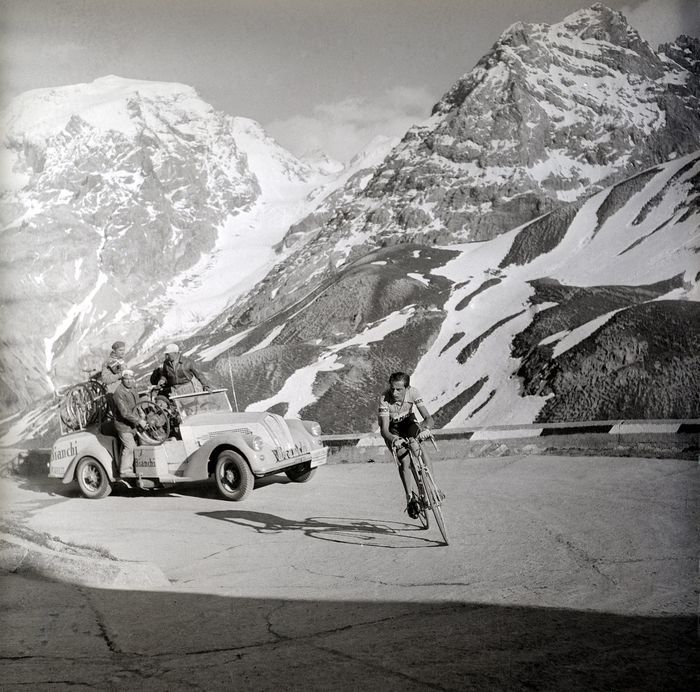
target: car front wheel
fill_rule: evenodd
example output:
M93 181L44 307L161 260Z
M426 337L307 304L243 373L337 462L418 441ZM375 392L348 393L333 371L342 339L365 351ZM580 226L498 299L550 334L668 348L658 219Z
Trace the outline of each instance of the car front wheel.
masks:
M285 470L285 473L290 480L294 482L301 483L307 482L312 478L316 471L316 468L311 468L309 461L289 468Z
M218 491L226 500L239 501L244 499L252 492L254 484L254 477L245 459L239 454L231 450L224 450L218 455L215 468L215 478Z
M88 499L100 499L108 496L111 492L112 488L110 480L103 466L95 459L91 457L85 457L79 461L76 470L76 476L81 493Z

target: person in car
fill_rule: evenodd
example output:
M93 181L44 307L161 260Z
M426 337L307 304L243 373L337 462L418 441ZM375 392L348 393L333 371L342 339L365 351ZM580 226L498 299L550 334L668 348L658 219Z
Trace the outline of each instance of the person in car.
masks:
M395 372L389 376L389 387L382 395L379 402L378 419L381 434L388 448L396 450L399 473L405 493L407 505L406 510L411 518L418 518L420 509L413 489L413 482L408 450L401 446L404 440L417 440L427 436L434 425L434 420L424 405L422 397L418 390L410 384L410 376L404 372ZM419 425L414 412L414 406L423 417L423 427ZM424 458L428 464L428 458L424 450Z
M103 364L100 375L100 379L107 389L108 393L112 394L120 383L122 379L122 374L125 367L125 356L126 346L124 341L117 341L112 344L109 356Z
M204 378L189 359L184 359L177 344L171 343L165 347L165 359L161 366L155 369L151 375L150 380L151 384L161 387L161 392L167 395L174 394L185 394L208 391L209 387Z
M136 433L145 427L147 422L143 414L133 411L140 398L135 386L135 375L133 371L125 368L122 372L121 381L114 391L112 397L112 405L115 429L122 446L121 451L119 473L122 478L134 474L134 450L137 445Z

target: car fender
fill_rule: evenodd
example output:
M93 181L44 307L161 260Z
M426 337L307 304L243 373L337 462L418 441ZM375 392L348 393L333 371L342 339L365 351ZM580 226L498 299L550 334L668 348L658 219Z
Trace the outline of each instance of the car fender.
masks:
M197 468L201 466L201 471L206 477L209 473L209 468L210 462L215 462L218 455L218 449L231 449L241 454L253 471L251 459L255 452L246 439L248 436L242 435L238 433L223 433L212 438L201 444L198 450L191 455L190 460L191 467L189 475L199 475L192 472Z
M74 481L77 464L85 457L91 457L97 460L104 468L110 480L114 482L113 463L112 455L105 445L114 438L100 435L102 439L102 444L96 434L88 431L80 431L61 438L54 444L50 464L50 477L61 477L63 485ZM62 458L67 460L65 469L62 473L55 465L61 465ZM67 457L65 450L70 453L70 458Z
M91 457L96 459L103 467L111 483L115 481L115 476L113 472L113 461L111 456L98 447L98 448L82 454L70 463L62 479L62 483L67 484L73 481L75 477L75 472L78 464L84 457Z

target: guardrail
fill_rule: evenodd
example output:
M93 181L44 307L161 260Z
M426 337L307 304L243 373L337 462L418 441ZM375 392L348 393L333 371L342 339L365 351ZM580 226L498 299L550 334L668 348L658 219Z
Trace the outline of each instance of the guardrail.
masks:
M436 429L434 434L439 443L439 453L431 452L431 459L538 454L562 454L586 456L627 456L700 459L700 419L663 420L624 420L573 422ZM321 439L329 449L328 463L357 463L375 461L393 461L380 435L373 432L367 433L322 435ZM0 474L43 475L47 473L50 449L36 449L0 448Z
M700 446L700 419L663 419L659 420L616 420L453 428L434 430L435 438L442 442L439 453L435 458L450 458L456 456L500 456L518 454L564 454L655 457L664 458L698 458ZM329 462L334 463L373 461L389 461L389 455L384 454L385 445L379 433L325 435L321 438L329 449Z

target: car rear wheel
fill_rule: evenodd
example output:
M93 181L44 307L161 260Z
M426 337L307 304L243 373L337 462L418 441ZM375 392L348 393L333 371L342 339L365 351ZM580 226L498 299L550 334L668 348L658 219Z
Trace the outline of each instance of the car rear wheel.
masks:
M226 500L239 501L244 499L252 492L254 484L254 477L245 459L239 454L231 450L224 450L218 455L215 468L215 478L218 491Z
M289 468L285 470L285 473L290 480L294 482L301 483L307 482L312 478L316 471L316 468L310 468L310 462L306 462Z
M85 457L79 461L76 470L76 476L81 493L88 499L100 499L108 496L111 492L112 488L110 480L103 466L95 459L91 457Z

